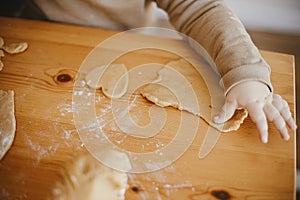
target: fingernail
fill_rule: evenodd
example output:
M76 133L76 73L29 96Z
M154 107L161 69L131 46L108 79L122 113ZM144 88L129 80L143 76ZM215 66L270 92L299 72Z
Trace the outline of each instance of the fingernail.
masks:
M288 141L290 138L291 137L287 134L286 136L285 134L284 140Z
M287 141L287 139L288 141L290 137L287 129L285 127L282 131L283 135L283 139Z
M220 120L219 119L219 116L214 116L213 120L216 121Z
M262 142L265 143L269 142L268 141L268 140L267 136L263 136L262 138Z
M291 128L295 131L297 128L297 127L296 123L293 123L293 128Z
M291 138L290 137L288 134L285 138L286 142L287 141Z

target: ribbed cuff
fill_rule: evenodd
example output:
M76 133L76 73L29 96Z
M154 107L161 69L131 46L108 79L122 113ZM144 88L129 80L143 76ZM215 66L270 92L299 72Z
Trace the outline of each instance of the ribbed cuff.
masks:
M270 77L270 73L271 71L269 66L262 58L261 61L258 63L250 65L244 65L233 69L226 73L222 78L219 83L220 85L224 87L225 91L225 96L226 96L230 89L236 85L242 82L247 81L253 81L253 80L262 82L268 86L271 92L273 91L273 87L271 83Z

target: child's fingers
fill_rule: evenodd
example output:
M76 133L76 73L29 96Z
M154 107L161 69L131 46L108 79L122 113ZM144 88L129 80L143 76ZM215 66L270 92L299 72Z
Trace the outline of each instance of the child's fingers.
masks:
M272 105L272 104L268 103L264 106L264 111L266 115L268 120L271 122L273 122L275 126L279 131L282 136L283 139L288 140L289 140L290 137L287 130L285 121L278 110Z
M215 123L223 123L230 119L233 115L235 111L237 108L237 103L234 101L226 101L221 110L219 114L214 117L213 119Z
M263 143L267 143L268 141L268 127L267 120L265 114L263 110L263 106L256 102L252 102L246 105L246 109L248 110L249 115L254 123L255 123L260 134L261 140Z
M278 110L285 121L292 130L296 130L296 125L295 120L294 120L290 111L288 103L283 99L275 95L272 103L277 110Z

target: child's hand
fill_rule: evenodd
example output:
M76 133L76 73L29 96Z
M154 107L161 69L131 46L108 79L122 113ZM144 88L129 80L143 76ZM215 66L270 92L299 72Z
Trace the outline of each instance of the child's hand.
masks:
M296 130L296 124L292 116L288 105L286 101L279 95L271 93L268 88L265 84L257 81L246 81L235 86L228 92L224 106L222 107L222 111L216 116L214 118L214 123L223 123L232 117L236 109L241 108L247 109L250 116L252 120L256 125L260 133L260 138L263 143L268 143L268 127L267 120L274 123L274 124L279 131L281 135L284 140L289 140L290 136L289 135L286 126L286 122L292 130Z

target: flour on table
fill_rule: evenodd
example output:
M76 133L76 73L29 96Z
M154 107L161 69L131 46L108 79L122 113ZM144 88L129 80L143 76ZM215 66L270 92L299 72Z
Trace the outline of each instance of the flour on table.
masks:
M141 89L141 94L146 98L161 107L171 106L191 113L202 118L209 124L213 127L223 132L227 132L238 129L240 125L247 116L247 111L243 109L241 110L237 110L234 116L228 121L224 124L217 124L212 121L212 107L214 107L212 99L205 82L196 69L189 63L182 59L181 60L168 63L165 67L158 72L158 78ZM193 101L192 95L196 95L197 99L197 104ZM192 86L193 93L189 92ZM183 76L184 78L180 77Z
M107 66L103 65L95 68L89 72L86 76L85 80L88 86L94 89L97 89L102 88L102 92L108 97L113 98L119 98L124 95L127 90L128 84L128 75L126 66L123 64L111 64Z
M75 200L79 200L83 199L90 200L106 199L113 200L125 200L125 195L126 189L129 187L127 182L128 180L127 174L122 172L117 171L100 164L100 163L89 154L80 156L72 161L73 162L67 164L61 174L62 179L56 183L56 185L53 190L53 199Z
M12 91L7 91L0 90L0 160L3 158L6 153L10 148L14 140L16 127L16 122L14 114L14 92Z

